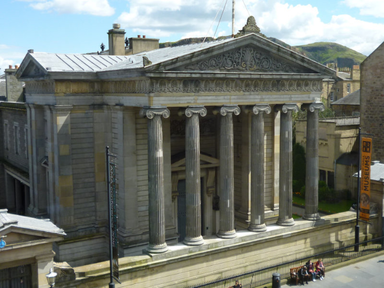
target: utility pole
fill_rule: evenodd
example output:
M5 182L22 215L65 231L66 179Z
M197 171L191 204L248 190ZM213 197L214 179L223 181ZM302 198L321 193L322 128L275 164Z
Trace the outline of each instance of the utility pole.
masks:
M235 32L235 27L234 29L235 25L235 0L232 0L232 38L234 38Z

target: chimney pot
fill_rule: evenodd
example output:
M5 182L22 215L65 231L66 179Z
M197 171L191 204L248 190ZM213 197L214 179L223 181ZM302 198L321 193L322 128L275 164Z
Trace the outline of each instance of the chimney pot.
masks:
M118 23L114 23L113 25L113 29L120 29L120 24Z
M30 49L29 48L28 53L32 53L30 54L34 53L34 49Z
M18 69L20 67L17 65L15 65L15 69Z
M9 69L12 69L12 65L9 65Z
M146 35L143 35L143 38L146 38Z
M141 38L141 35L138 35L138 38Z

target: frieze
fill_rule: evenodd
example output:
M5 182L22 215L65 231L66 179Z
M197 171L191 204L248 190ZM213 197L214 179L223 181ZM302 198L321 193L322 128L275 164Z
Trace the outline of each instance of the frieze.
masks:
M311 72L309 69L296 67L294 65L286 63L259 50L252 47L242 47L199 62L185 66L184 70L211 71L239 71L262 72L272 72L295 73Z
M55 91L55 85L54 81L30 81L32 82L27 81L25 87L27 95L28 94L53 94Z
M213 92L217 93L240 92L300 92L322 92L322 80L297 80L261 79L228 79L224 80L220 79L205 79L201 80L195 79L179 80L155 79L151 81L151 92L156 93L206 93Z

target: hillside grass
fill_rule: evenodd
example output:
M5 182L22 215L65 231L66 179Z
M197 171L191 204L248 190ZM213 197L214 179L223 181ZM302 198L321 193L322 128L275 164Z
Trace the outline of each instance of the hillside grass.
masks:
M307 55L307 57L324 64L326 63L335 62L338 58L343 59L353 59L356 64L359 64L365 60L366 56L360 53L345 46L336 43L328 42L317 42L312 44L297 46L295 47Z

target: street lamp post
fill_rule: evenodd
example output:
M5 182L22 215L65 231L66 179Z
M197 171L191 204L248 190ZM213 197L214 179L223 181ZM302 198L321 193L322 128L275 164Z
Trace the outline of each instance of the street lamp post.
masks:
M47 281L51 288L55 286L55 282L57 274L57 273L53 271L53 268L51 268L49 274L46 274Z

